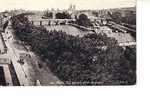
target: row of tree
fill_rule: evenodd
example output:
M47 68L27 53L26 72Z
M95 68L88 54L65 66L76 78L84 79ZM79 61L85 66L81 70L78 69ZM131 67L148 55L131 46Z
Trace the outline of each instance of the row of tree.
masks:
M110 15L113 21L115 21L117 23L124 23L134 25L136 25L136 15L134 11L127 10L123 11L121 10L117 10L119 11L112 12L112 15L109 11L108 14L109 15Z
M66 12L61 12L63 13L57 13L55 16L56 19L71 19L71 15L70 14ZM46 11L43 16L47 18L53 18L54 15L53 14L55 13L47 11Z
M77 37L69 35L64 32L60 31L52 31L48 32L44 27L36 27L30 24L27 18L22 15L18 15L18 16L13 17L12 21L13 23L13 27L15 31L16 35L20 40L25 42L26 44L31 46L31 50L41 57L42 60L48 59L50 65L49 67L52 72L61 80L67 85L118 85L135 84L135 48L131 48L127 49L127 51L122 48L117 46L118 45L117 41L113 38L107 37L106 35L96 34L88 34L83 37ZM77 84L73 84L74 81Z

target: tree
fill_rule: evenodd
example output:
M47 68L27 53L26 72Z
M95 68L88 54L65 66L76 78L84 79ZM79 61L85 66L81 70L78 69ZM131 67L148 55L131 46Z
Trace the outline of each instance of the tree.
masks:
M122 10L118 11L112 12L112 15L109 11L108 14L112 19L114 22L119 23L124 23L132 25L136 25L136 15L134 11L126 10L125 11Z
M49 18L53 18L53 13L48 11L46 11L44 15L44 16Z
M120 12L118 11L117 11L113 13L112 16L113 21L115 21L117 23L121 23L122 17Z
M99 13L95 11L92 12L92 13L95 17L99 17Z
M64 12L62 13L57 13L56 16L57 19L71 19L71 15L68 13Z
M48 66L53 73L61 80L67 85L70 85L71 82L82 82L79 84L73 84L75 85L118 85L123 84L121 85L135 84L135 57L136 51L135 53L135 48L127 48L127 52L121 47L119 47L117 42L118 41L113 38L109 37L106 36L108 35L96 34L88 34L82 37L77 37L69 35L64 32L60 31L48 31L43 27L36 27L30 24L27 18L22 16L15 16L17 17L13 17L13 27L15 31L15 33L19 38L21 40L25 42L29 45L31 46L31 50L42 58L46 59L50 65L51 66ZM83 15L85 17L80 17L84 19L86 19L87 18ZM84 84L81 83L84 82L88 82ZM132 55L129 55L131 51ZM133 60L133 63L129 62ZM92 82L95 82L95 84L92 84ZM108 47L104 49L103 48L103 47Z
M91 26L90 18L89 20L87 16L88 15L83 14L79 15L79 17L77 19L77 24L81 25L82 26L88 27Z

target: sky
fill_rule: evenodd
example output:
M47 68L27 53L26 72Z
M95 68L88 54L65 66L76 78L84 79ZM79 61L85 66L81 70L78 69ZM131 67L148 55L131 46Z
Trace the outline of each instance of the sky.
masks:
M42 10L54 8L55 9L59 8L60 9L65 9L69 8L69 5L72 4L76 5L76 9L104 9L111 8L126 7L130 7L135 6L136 2L136 0L0 0L0 11L15 9L19 9L34 10Z

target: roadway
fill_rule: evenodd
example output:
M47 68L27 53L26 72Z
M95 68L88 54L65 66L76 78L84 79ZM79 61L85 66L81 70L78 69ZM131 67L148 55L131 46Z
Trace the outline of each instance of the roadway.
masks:
M28 86L29 84L28 80L27 79L23 69L22 70L22 66L16 61L18 61L18 57L16 53L15 53L13 48L12 47L9 43L9 41L5 41L6 45L8 49L7 54L5 54L5 57L9 58L10 59L11 59L13 65L17 75L19 81L21 86ZM6 38L5 40L7 40Z

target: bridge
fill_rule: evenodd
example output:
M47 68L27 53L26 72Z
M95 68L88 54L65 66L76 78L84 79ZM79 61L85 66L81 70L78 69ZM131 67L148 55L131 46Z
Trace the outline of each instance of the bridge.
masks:
M40 18L38 19L34 18L36 19L32 18L28 18L31 23L32 24L36 26L46 26L55 25L59 25L64 24L62 25L67 25L71 23L75 23L76 21L76 19L44 19ZM103 18L91 18L90 21L91 19L91 23L97 23L101 25L106 25L107 23L107 19Z
M77 20L73 19L41 19L43 18L39 19L36 19L32 18L34 19L29 19L29 20L33 25L40 26L38 25L43 26L55 25L66 24L73 22L71 23L73 23Z

